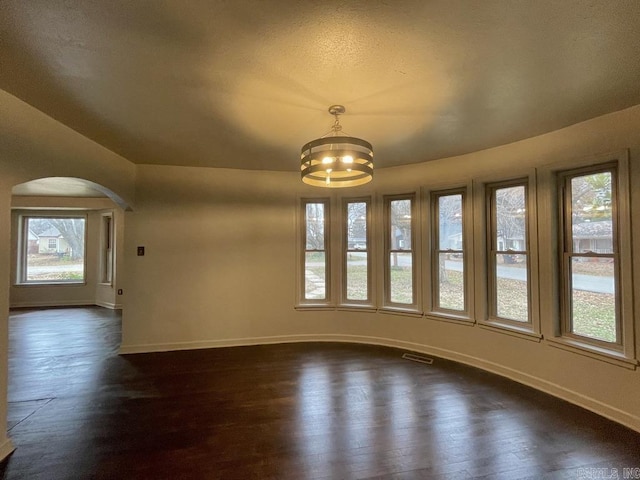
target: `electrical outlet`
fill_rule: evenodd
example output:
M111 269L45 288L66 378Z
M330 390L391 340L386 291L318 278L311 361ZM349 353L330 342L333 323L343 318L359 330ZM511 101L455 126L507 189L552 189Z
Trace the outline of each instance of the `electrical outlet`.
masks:
M123 295L123 289L118 289L117 292L118 295Z
M137 255L140 256L144 256L145 254L145 247L143 246L138 246L137 249Z

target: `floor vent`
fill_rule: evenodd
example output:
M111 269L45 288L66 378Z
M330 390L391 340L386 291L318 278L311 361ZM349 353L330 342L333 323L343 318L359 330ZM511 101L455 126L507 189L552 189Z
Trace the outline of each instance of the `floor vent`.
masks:
M431 365L432 363L433 365L433 359L431 358L418 355L414 354L406 353L402 355L403 360L404 359L410 360L412 361Z

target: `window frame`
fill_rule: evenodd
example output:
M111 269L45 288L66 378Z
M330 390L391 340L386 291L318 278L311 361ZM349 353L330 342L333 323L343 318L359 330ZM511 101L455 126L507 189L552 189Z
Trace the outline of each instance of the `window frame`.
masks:
M425 189L424 196L427 203L426 211L430 217L423 220L424 236L428 239L427 252L427 266L425 270L425 298L427 302L425 315L438 319L443 319L475 323L473 312L474 308L473 291L473 251L471 185L463 185L429 190ZM444 250L439 248L440 221L439 208L439 198L454 195L461 195L462 225L461 231L463 248L455 251L463 254L464 310L449 309L439 306L439 283L440 279L439 260L439 254L454 251L450 249Z
M15 285L20 287L39 286L70 286L87 285L88 233L89 227L88 214L74 214L53 212L45 214L34 212L32 213L22 213L18 215L19 228L19 232L17 240L17 263ZM82 278L81 280L70 279L68 280L59 279L53 280L27 280L28 271L29 225L29 219L48 219L80 219L84 220L84 233L83 238L84 248ZM57 248L59 244L59 239L55 239Z
M499 174L477 178L473 182L473 248L475 256L474 265L476 266L473 276L473 285L476 323L482 328L537 342L542 340L541 326L538 257L538 213L537 174L535 168L523 170L510 170ZM527 233L528 257L527 281L528 291L528 322L506 319L492 315L492 300L495 296L492 290L491 250L492 245L491 208L491 188L504 188L526 183L527 189L526 207L527 215L526 225Z
M101 284L106 285L113 285L113 281L115 266L114 244L115 236L114 214L110 212L110 213L101 213L101 226L100 265L101 265L100 272Z
M382 196L383 220L383 269L381 294L380 296L382 303L381 311L422 315L421 308L421 253L419 225L419 192L413 191L409 193L385 195ZM391 280L390 257L393 252L402 253L412 253L412 303L408 304L391 301ZM400 200L411 200L411 249L391 249L391 202Z
M551 346L629 369L636 369L639 364L637 354L640 349L636 342L634 326L632 245L631 240L631 191L630 187L634 174L629 167L629 151L626 149L608 154L586 157L553 163L540 168L539 173L541 189L541 219L551 219L547 222L542 221L540 241L551 246L541 252L540 263L544 266L540 280L541 296L544 316L551 321L545 323L545 340ZM563 224L560 220L562 210L562 199L559 189L560 176L567 172L591 168L596 169L608 164L617 166L616 186L617 192L617 234L619 260L618 264L620 328L622 344L617 346L608 342L589 341L588 337L566 335L563 327L562 304L559 293L563 287L563 279L558 262L563 252ZM635 173L635 182L640 181L640 171Z
M372 240L372 214L373 204L371 196L361 196L357 197L341 197L341 227L342 234L341 238L340 279L341 288L340 299L340 307L367 308L374 309L376 304L375 297L374 275L375 255L375 249ZM366 206L366 213L365 217L366 227L366 250L364 250L367 254L367 300L356 300L347 298L348 280L348 269L347 265L349 253L364 251L360 249L350 249L348 243L349 236L348 225L349 220L348 215L349 204L364 203Z
M317 198L301 198L299 202L299 227L298 229L300 237L298 244L299 253L298 257L299 261L297 286L298 292L297 307L304 308L303 307L320 309L333 308L333 293L331 249L332 242L331 231L332 231L331 224L332 218L331 211L333 203L329 197L319 197ZM325 258L325 299L314 299L306 298L306 253L320 251L324 252ZM307 232L306 213L308 204L320 204L324 205L323 211L324 215L324 234L323 238L324 250L307 250Z
M618 168L615 162L601 164L564 170L557 173L558 204L559 208L558 217L558 233L559 237L558 248L558 265L560 281L560 336L602 348L622 351L624 340L620 295L620 263L618 202ZM574 333L571 309L572 302L571 269L569 265L575 256L589 258L612 258L614 262L614 280L615 302L614 306L616 341L610 342ZM581 254L573 251L573 236L571 219L573 214L572 195L567 186L573 178L606 172L611 173L612 215L612 254L603 254L591 252Z

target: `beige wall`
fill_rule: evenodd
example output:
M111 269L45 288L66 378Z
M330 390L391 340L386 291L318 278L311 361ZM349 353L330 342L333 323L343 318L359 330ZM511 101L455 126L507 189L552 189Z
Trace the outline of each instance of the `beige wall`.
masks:
M11 184L6 182L2 175L0 175L0 271L4 280L0 282L0 460L14 449L6 434L7 430L7 389L8 359L7 355L8 347L8 310L9 286L8 275L10 263L10 217L11 195Z
M134 211L126 213L124 308L123 336L127 345L151 345L284 334L297 327L290 319L295 296L294 265L295 234L292 214L296 196L283 190L283 185L297 185L297 175L286 173L244 172L232 170L146 166L140 168L136 194L142 199ZM136 246L145 246L145 256L136 256Z
M299 196L325 195L327 191L302 186L298 174L157 166L138 166L135 212L127 213L123 353L282 341L319 340L358 341L400 346L455 359L505 375L580 404L640 430L640 370L632 370L550 346L547 341L536 342L478 327L399 315L343 311L295 311L296 247L296 201ZM580 158L631 148L631 164L636 186L640 168L640 106L536 138L477 153L416 165L379 170L372 185L345 193L349 195L397 193L466 180L528 174L534 168L555 162ZM633 212L640 212L640 198L637 186L633 193ZM146 246L146 256L135 256L136 246ZM550 325L550 318L542 318L543 325ZM640 238L637 224L634 238Z

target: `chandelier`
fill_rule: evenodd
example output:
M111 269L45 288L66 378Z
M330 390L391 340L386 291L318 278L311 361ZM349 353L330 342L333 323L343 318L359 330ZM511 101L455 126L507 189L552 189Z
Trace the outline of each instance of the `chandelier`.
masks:
M342 127L339 122L339 115L344 114L346 110L343 105L332 105L327 111L336 118L329 132L323 136L304 145L301 150L301 176L304 183L314 186L334 188L357 186L365 184L371 181L373 176L373 152L372 145L367 141L357 138L348 136L342 132Z

